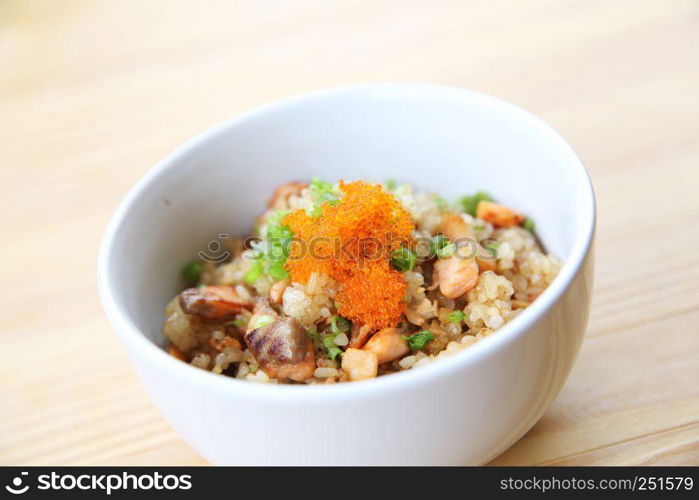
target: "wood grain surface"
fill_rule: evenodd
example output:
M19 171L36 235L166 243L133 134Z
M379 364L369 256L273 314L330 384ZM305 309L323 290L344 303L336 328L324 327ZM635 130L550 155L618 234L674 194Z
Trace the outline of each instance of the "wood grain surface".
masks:
M205 464L169 427L145 396L102 312L96 293L95 273L98 244L109 217L130 186L161 157L191 135L242 111L291 94L330 86L379 81L420 81L461 86L496 95L534 112L559 130L577 149L591 172L599 206L596 283L590 328L575 370L554 405L531 431L493 463L502 464L699 464L699 95L699 4L696 0L464 1L264 1L246 2L6 0L0 3L0 219L2 223L0 310L0 398L0 463L8 464Z

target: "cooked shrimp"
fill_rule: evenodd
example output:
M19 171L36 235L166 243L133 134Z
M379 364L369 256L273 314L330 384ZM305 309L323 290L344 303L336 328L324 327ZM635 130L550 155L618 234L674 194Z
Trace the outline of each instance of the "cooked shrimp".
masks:
M477 285L479 274L479 269L475 259L465 258L455 255L446 259L437 260L434 265L433 272L433 284L439 284L439 288L443 296L449 299L454 299L460 297Z
M453 242L465 238L471 237L472 235L468 224L460 214L452 212L443 215L440 227L443 234Z
M284 278L286 279L278 281L271 286L269 294L270 300L273 304L282 304L282 296L285 289L289 286L291 282L291 277Z
M492 224L497 227L510 227L516 225L520 225L525 221L525 216L516 212L505 206L500 204L488 201L479 201L476 211L476 216Z
M224 321L233 320L238 313L245 309L251 309L253 305L252 301L248 299L243 299L236 291L234 287L228 286L206 286L202 288L189 288L180 293L179 298L179 303L183 311L188 314L197 316L205 320Z
M460 214L454 213L447 213L442 217L441 229L444 235L448 237L453 242L473 237L468 224ZM482 246L478 245L478 254L476 260L480 272L491 271L495 271L497 262L486 254Z
M352 381L368 379L376 377L378 372L378 358L374 352L352 348L348 348L345 352L342 359L342 368L347 374Z
M245 342L262 369L269 377L280 379L289 379L300 382L312 377L316 367L313 345L304 327L295 319L288 317L279 319L271 323L252 330L245 334Z
M408 353L410 349L406 340L402 338L397 328L386 328L379 331L368 340L362 349L368 351L372 351L377 357L379 365L399 358Z

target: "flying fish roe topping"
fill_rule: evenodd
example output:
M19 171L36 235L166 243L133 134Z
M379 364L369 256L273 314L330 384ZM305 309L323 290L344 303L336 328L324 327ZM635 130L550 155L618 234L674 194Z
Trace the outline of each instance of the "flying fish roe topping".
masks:
M339 204L323 203L320 208L320 217L315 217L302 210L293 211L284 217L282 223L288 225L294 235L286 268L295 282L306 283L313 272L325 273L334 278L340 285L337 295L338 313L344 317L376 329L395 325L403 314L405 306L406 283L401 273L392 268L389 262L391 251L409 244L414 225L409 214L390 193L385 192L380 185L370 184L360 181L347 184L340 180L339 189L343 194Z

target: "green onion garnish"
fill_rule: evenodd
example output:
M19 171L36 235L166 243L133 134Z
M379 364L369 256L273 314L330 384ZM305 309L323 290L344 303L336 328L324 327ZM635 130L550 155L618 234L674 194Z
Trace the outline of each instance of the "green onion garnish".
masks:
M473 195L462 197L460 201L463 211L475 217L477 209L478 204L482 201L494 201L492 197L488 194L484 192L478 192Z
M400 337L407 341L409 345L411 350L415 351L423 349L430 341L434 340L434 336L432 332L428 330L423 330L409 337L403 336Z
M181 275L183 279L187 285L194 285L200 280L202 268L202 263L198 261L193 261L188 263L183 267L181 271Z
M334 334L345 333L349 332L351 325L349 321L342 317L338 315L334 315L331 319L331 329Z
M264 272L264 265L261 258L257 258L253 261L249 270L245 273L244 278L247 283L252 284L258 280L262 276Z
M452 243L448 243L448 244L440 249L435 250L436 255L439 259L443 259L448 258L454 255L456 248L454 244Z
M536 232L535 231L535 225L534 221L530 218L527 217L524 221L522 225L523 228L528 231L532 233Z
M465 317L465 314L460 310L455 310L448 315L448 320L453 323L458 323L462 321Z
M429 243L430 249L430 254L439 257L442 252L447 246L451 245L450 241L442 234L438 234L430 239Z
M242 328L246 327L248 323L248 319L242 316L240 316L229 322L224 323L224 326L234 326L238 328Z
M415 264L416 259L416 255L409 249L405 247L398 248L399 249L392 251L391 256L390 263L398 270L402 272L408 271L412 270Z
M267 220L267 230L266 230L264 250L257 250L253 258L253 262L250 268L246 273L244 277L247 283L253 284L261 277L266 274L276 280L281 280L286 278L289 274L285 267L293 237L293 233L287 225L282 224L282 220L289 212L284 210L279 210L270 216Z
M342 351L334 342L334 335L324 335L321 340L323 345L327 351L329 359L334 360L338 357L342 355Z
M309 188L309 194L312 200L312 204L307 211L308 215L316 218L321 216L322 212L321 208L323 204L327 202L331 205L336 205L341 202L339 199L341 194L334 186L332 183L322 181L320 178L314 177L311 182Z
M261 328L270 324L274 322L274 318L272 316L266 315L262 315L257 318L256 319L252 326L254 329Z

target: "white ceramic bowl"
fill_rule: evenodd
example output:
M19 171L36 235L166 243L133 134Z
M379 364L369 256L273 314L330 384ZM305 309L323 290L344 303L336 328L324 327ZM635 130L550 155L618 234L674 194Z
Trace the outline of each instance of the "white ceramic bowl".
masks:
M239 116L193 139L166 157L131 190L111 220L101 248L98 273L99 289L107 316L126 348L143 385L171 425L193 448L215 464L483 464L511 446L542 416L562 386L573 365L586 328L592 287L592 248L595 214L593 190L585 169L572 149L557 133L529 113L497 99L462 89L419 84L378 84L322 91L285 100ZM254 217L262 211L272 189L283 182L316 176L328 179L401 180L451 199L481 189L532 217L547 248L566 262L558 277L530 308L494 335L453 356L427 366L363 382L318 386L259 384L215 375L180 362L163 352L161 332L164 305L178 292L178 269L221 233L246 234Z

